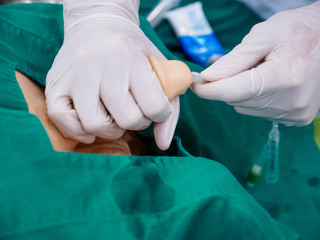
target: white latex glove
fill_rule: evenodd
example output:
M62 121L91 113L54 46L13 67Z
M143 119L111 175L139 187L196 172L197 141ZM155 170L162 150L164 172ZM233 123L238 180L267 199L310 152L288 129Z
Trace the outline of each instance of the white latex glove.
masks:
M192 89L198 96L208 99L224 101L235 107L236 111L243 114L257 116L288 125L300 126L308 124L312 121L320 106L320 1L308 6L293 10L281 12L273 16L266 21L254 26L250 32L237 47L201 73L201 77L212 82L204 84L193 84Z
M126 129L133 130L139 130L147 128L151 123L151 121L155 122L154 133L157 144L160 149L167 149L170 145L179 115L179 98L174 99L170 104L162 89L161 85L150 65L147 56L154 56L160 59L165 59L160 52L149 40L139 28L138 12L139 0L64 0L65 37L63 45L55 59L52 67L47 76L46 89L45 93L47 102L48 114L64 136L86 143L94 142L95 136L109 139L121 137Z

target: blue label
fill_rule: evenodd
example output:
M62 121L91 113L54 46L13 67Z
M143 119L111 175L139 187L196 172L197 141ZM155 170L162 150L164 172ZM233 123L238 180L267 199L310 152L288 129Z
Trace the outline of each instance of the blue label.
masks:
M179 39L180 43L181 43L183 48L190 58L195 62L204 67L207 65L209 59L214 55L224 55L225 53L223 48L221 44L218 40L214 33L206 35L198 36L180 36Z

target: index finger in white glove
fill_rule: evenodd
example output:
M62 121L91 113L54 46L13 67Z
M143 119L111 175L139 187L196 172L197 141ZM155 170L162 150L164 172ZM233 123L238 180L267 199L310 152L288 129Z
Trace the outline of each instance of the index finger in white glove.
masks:
M260 72L271 72L274 66L272 62L265 62L256 68L242 72L232 77L230 77L220 80L203 84L192 84L191 89L200 97L213 100L224 101L228 103L235 103L244 101L250 99L259 95L264 88L263 74Z
M235 102L247 100L257 94L261 86L261 81L256 81L257 79L252 79L252 73L249 69L257 65L261 60L265 58L272 49L270 42L272 40L264 35L266 34L260 30L264 25L261 23L256 25L237 47L236 47L228 54L224 56L205 70L201 72L201 77L208 81L214 81L207 83L193 83L191 89L199 96L203 98L228 102ZM270 63L264 63L264 66L267 71L271 69Z
M208 68L201 72L201 77L208 81L214 81L233 76L243 71L250 69L258 64L262 60L271 52L273 47L271 43L274 41L268 34L264 28L264 23L259 23L252 28L250 32L242 41L239 45L234 48L231 52L226 55L222 57Z

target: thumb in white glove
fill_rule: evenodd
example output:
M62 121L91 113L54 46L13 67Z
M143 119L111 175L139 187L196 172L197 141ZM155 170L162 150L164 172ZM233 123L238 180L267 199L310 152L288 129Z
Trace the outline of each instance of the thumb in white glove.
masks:
M157 48L152 44L138 27L138 1L111 0L65 0L64 5L65 35L64 42L47 76L46 94L48 114L64 136L86 143L94 142L95 136L111 139L120 137L126 129L133 130L140 130L149 126L152 121L156 123L154 131L157 144L159 148L164 150L169 147L179 115L179 98L174 99L171 104L162 89L158 79L152 69L147 57L151 55L161 59L165 59Z
M192 89L198 96L208 99L224 101L235 107L236 111L243 114L257 116L288 125L300 126L308 124L312 121L320 106L320 1L299 9L281 12L273 16L266 21L254 26L250 32L237 47L201 73L201 77L210 82L205 84L193 84Z

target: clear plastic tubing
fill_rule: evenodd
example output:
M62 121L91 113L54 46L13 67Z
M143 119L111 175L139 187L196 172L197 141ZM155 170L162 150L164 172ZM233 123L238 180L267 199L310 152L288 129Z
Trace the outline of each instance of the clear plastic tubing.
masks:
M198 75L200 74L192 72L192 82L195 83L204 83L208 82L206 81L202 78L199 76Z
M270 156L267 167L266 174L265 178L266 182L271 183L273 184L278 182L279 180L279 147L280 133L278 127L278 123L273 122L272 130L270 131L269 136L269 145L270 151L269 156Z
M266 182L271 183L277 183L279 179L279 147L280 133L278 127L278 123L273 122L272 127L269 133L269 137L263 149L260 153L258 159L254 163L248 174L247 179L247 186L252 187L258 182L262 175L264 167L267 163L267 166L265 178Z

